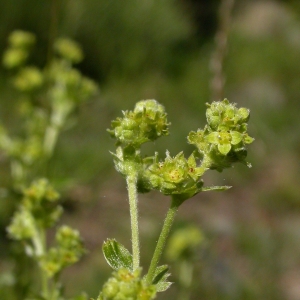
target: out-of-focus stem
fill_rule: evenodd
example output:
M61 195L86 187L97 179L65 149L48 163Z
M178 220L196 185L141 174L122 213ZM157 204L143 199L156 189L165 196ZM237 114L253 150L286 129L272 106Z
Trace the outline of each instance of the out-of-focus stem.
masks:
M57 34L59 17L59 0L52 0L51 2L50 15L50 19L49 36L47 58L48 64L50 60L51 61L53 50L53 44Z
M218 101L222 100L224 96L224 92L225 78L223 72L223 66L224 60L227 50L227 42L230 29L231 19L232 10L234 5L234 0L222 0L219 11L219 25L218 30L215 36L215 50L212 55L210 63L210 66L212 74L211 86L212 94L212 101Z

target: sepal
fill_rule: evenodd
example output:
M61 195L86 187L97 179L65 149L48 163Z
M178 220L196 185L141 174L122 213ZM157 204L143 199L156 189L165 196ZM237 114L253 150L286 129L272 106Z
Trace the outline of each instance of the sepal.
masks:
M207 191L222 191L230 189L233 186L211 186L209 187L204 187L200 190L204 192Z
M167 280L170 275L172 275L168 272L169 270L169 269L168 265L164 265L157 267L155 273L154 278L152 282L156 287L156 291L159 292L163 292L167 290L172 284L172 282L168 282Z

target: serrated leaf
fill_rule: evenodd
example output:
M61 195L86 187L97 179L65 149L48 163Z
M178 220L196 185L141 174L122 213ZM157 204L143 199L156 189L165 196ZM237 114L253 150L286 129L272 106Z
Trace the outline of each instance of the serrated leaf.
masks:
M131 253L121 244L119 243L114 239L108 239L107 241L103 243L102 250L105 258L107 262L113 269L117 270L121 268L125 268L129 270L133 270L133 262Z
M205 187L201 188L201 191L222 191L230 189L233 186L212 186L210 187Z
M170 287L172 283L165 280L172 274L168 273L169 268L167 265L163 265L158 267L157 266L155 273L152 283L156 285L156 288L157 292L162 292L166 290Z

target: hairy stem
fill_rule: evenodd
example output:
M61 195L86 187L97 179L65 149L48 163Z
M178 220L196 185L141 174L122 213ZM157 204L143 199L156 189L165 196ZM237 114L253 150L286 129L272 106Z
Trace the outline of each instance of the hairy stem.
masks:
M140 261L140 254L139 237L138 216L138 211L137 204L138 200L137 193L137 175L135 171L131 175L127 176L126 180L127 184L129 200L130 210L131 221L132 243L133 266L133 270L137 269L139 267Z
M160 259L164 248L166 243L167 238L169 234L179 206L182 202L177 199L178 198L172 197L172 201L170 207L168 211L158 240L156 246L150 265L149 270L147 276L147 280L148 284L151 284L154 278L156 269L158 265Z

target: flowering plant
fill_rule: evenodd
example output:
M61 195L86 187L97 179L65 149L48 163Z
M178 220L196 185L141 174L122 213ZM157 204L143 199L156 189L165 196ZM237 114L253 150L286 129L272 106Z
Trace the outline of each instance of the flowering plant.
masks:
M247 124L251 112L246 108L238 108L226 99L208 104L206 113L207 125L202 129L188 133L188 142L197 148L186 159L182 151L173 157L167 150L165 160L160 160L158 153L151 157L141 157L141 145L149 141L153 141L162 136L169 134L169 124L164 107L155 100L144 100L137 103L133 111L124 111L122 116L111 122L111 127L108 131L112 137L116 139L116 153L112 153L116 169L125 177L128 190L131 220L132 238L132 253L114 239L108 239L103 245L103 253L109 265L115 270L112 276L104 285L97 300L107 300L126 299L147 300L154 299L157 293L167 290L171 284L168 280L169 274L167 265L158 265L173 222L178 209L183 202L202 191L227 190L230 186L217 186L205 187L202 178L203 174L210 169L219 171L231 167L234 163L241 162L251 168L251 164L246 162L247 151L246 146L255 140L247 134ZM166 216L149 268L145 276L141 278L138 219L137 205L138 201L138 192L148 192L155 189L166 195L171 196L171 204ZM128 282L125 287L124 282Z

